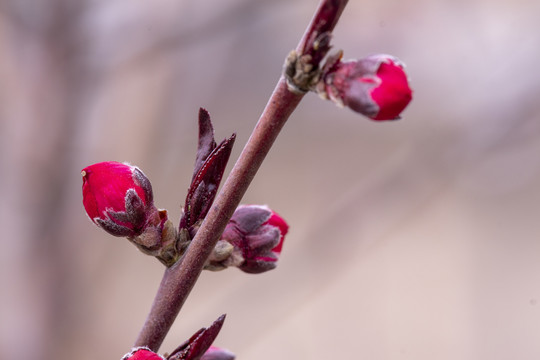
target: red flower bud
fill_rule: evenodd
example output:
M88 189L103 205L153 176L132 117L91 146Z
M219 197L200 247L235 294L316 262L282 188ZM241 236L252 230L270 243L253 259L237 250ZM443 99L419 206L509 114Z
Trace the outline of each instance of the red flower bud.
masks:
M374 120L395 120L400 118L400 114L412 99L412 91L409 86L407 76L404 70L404 65L396 58L389 55L373 55L360 60L344 61L337 59L335 63L331 64L323 76L322 82L318 89L322 96L328 98L339 105L346 106Z
M242 270L248 273L261 273L275 268L282 249L284 238L288 231L288 225L281 217L266 206L250 205L244 205L237 208L226 228L222 236L221 240L230 243L234 248L235 255L229 258L236 260L230 264L237 266Z
M157 210L153 204L153 197L151 185L147 177L137 167L117 162L103 162L89 166L82 170L83 182L83 204L88 215L93 222L114 236L126 236L131 237L139 235L143 232L150 215L156 214Z
M123 356L121 360L166 360L161 356L151 351L149 348L145 347L139 347L131 350L130 352Z

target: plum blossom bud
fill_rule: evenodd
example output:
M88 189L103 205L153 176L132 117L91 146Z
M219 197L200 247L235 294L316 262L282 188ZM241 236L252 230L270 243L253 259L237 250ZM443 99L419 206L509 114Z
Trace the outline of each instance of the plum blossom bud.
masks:
M244 205L237 208L226 228L223 234L220 242L232 245L231 254L223 264L227 266L236 266L246 273L261 273L275 268L283 246L284 238L288 231L288 225L279 215L266 206L252 205Z
M142 252L155 257L168 267L174 264L181 255L177 248L177 231L169 218L166 210L159 210L154 206L152 188L150 182L140 169L129 164L110 161L98 163L87 167L82 170L83 184L83 204L87 214L94 223L109 233L115 236L127 237L129 241L135 244Z
M400 114L412 99L412 91L409 86L408 79L404 69L404 65L395 57L388 55L373 55L359 60L341 61L341 53L333 57L326 66L321 80L317 86L317 90L322 97L327 98L341 106L346 106L374 120L395 120L400 118Z
M139 347L132 349L130 352L123 356L121 360L166 360L161 356L151 351L149 348L145 347Z
M201 358L201 360L233 360L236 358L235 357L234 353L230 352L229 350L213 346L211 346L204 354Z
M90 219L96 224L114 236L126 236L131 237L139 235L143 232L150 215L157 213L157 210L153 204L153 194L150 182L140 169L128 164L111 161L98 163L84 168L81 173L83 178L83 204Z

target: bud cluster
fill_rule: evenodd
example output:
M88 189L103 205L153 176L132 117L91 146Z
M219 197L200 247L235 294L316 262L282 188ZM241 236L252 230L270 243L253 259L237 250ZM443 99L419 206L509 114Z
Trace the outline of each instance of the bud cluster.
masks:
M143 252L155 257L168 267L174 264L185 252L207 214L215 197L235 139L235 134L218 144L215 142L212 125L208 113L202 108L199 114L199 141L194 171L178 228L168 219L167 211L158 209L154 204L152 187L150 181L140 169L129 164L111 161L98 163L82 169L83 187L83 204L87 214L94 223L114 236L125 237ZM226 228L221 240L217 243L204 268L211 270L220 270L231 266L235 266L246 272L259 273L275 268L284 238L288 228L284 220L266 206L244 206L238 208Z

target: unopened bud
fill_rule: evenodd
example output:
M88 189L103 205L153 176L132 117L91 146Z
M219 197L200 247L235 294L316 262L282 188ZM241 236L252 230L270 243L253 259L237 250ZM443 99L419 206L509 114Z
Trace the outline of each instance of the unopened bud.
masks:
M158 210L153 203L153 197L152 188L149 180L139 168L128 164L110 161L98 163L87 167L82 170L83 184L83 204L87 214L94 223L109 233L115 236L126 237L145 253L156 257L167 266L172 265L177 259L179 254L176 248L177 238L177 233L175 228L168 218L167 210Z
M266 206L250 205L245 205L237 208L226 228L222 236L221 240L230 243L234 248L230 257L223 263L227 266L235 266L248 273L261 273L275 268L282 249L284 238L288 231L288 225L279 215Z
M374 55L358 60L341 61L339 53L332 61L331 66L327 66L321 80L317 86L317 90L321 96L331 100L340 106L346 106L374 120L394 120L399 119L402 112L412 99L412 91L409 86L407 76L404 70L404 65L395 57L388 55Z
M121 360L165 360L163 357L156 353L152 352L149 348L145 347L139 347L132 349L130 352L123 356Z
M114 236L133 236L140 235L143 231L150 214L158 211L153 204L153 197L151 185L147 177L137 167L127 164L110 161L98 163L87 167L81 171L83 179L83 203L87 214L93 222Z

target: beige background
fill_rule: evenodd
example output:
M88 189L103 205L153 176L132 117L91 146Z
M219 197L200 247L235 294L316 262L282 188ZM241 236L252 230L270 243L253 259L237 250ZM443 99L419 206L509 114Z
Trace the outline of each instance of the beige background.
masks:
M245 198L245 203L266 203L282 214L292 226L277 271L251 277L234 269L219 273L204 273L161 349L169 352L199 327L209 325L221 312L229 315L217 344L232 350L242 359L304 359L525 360L540 359L540 140L539 1L442 1L351 1L335 33L335 45L352 58L379 52L392 53L406 62L416 96L400 122L376 123L308 95L288 123ZM24 360L118 359L130 348L146 316L164 268L157 262L143 256L123 239L110 237L87 220L82 207L80 170L88 164L108 160L128 161L141 167L153 182L157 206L169 209L172 218L177 220L194 163L197 107L205 106L213 116L217 138L239 133L232 160L236 159L278 78L285 55L296 45L317 4L314 0L284 1L193 1L171 0L136 1L0 0L0 223L2 234L0 258L0 358Z

